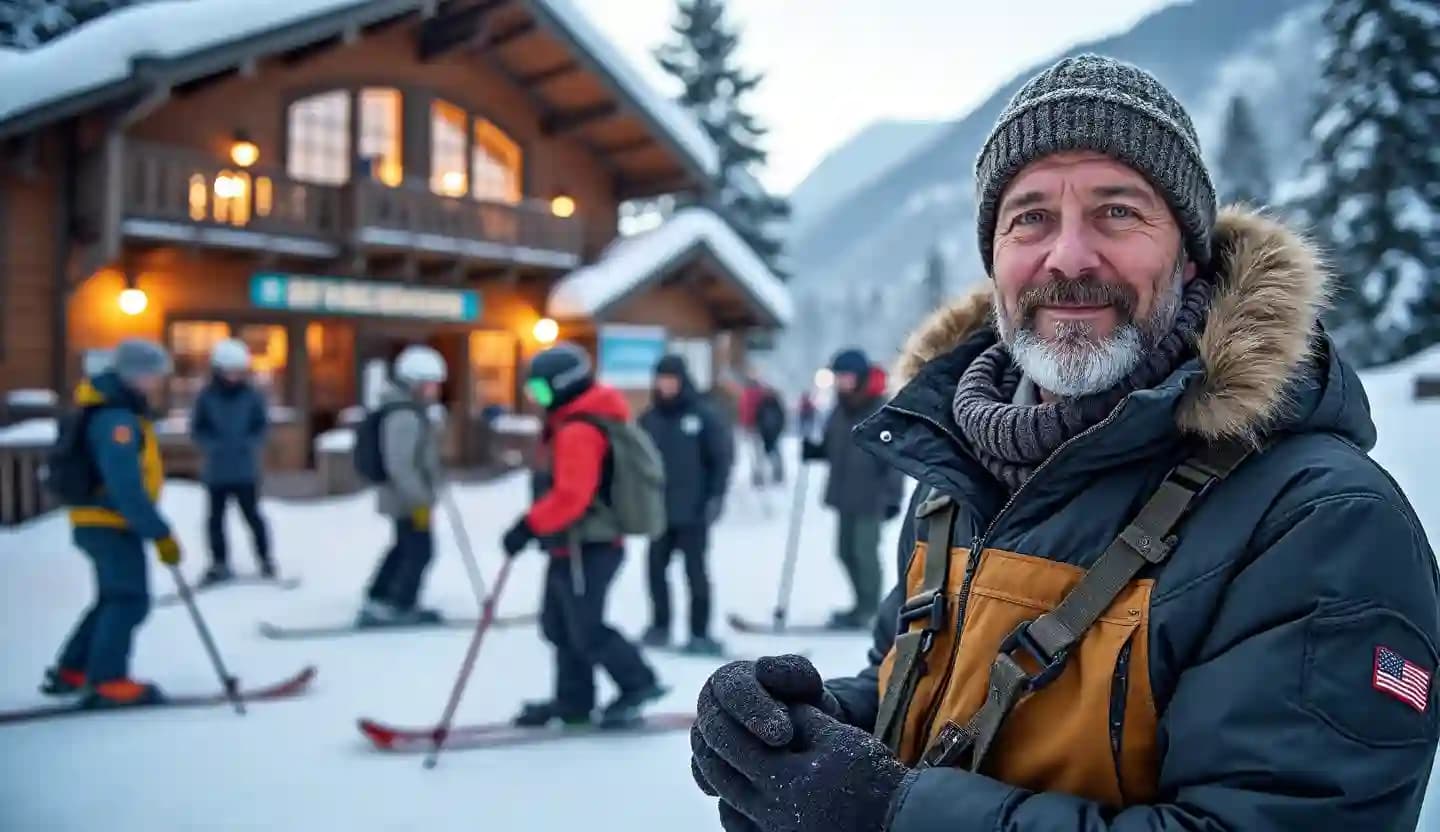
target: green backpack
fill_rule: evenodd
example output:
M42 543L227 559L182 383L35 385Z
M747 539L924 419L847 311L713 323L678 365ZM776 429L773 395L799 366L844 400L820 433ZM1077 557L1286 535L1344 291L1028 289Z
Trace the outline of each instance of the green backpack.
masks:
M605 434L611 462L608 499L597 499L592 511L597 509L611 519L620 534L656 538L663 534L667 526L664 467L661 455L650 436L636 422L611 420L588 415L580 415L572 418L593 425Z

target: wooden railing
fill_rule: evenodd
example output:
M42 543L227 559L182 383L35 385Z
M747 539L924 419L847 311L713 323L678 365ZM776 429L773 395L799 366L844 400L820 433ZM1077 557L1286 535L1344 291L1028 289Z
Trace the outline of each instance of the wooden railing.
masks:
M389 187L379 183L362 181L353 184L354 227L359 230L376 229L465 241L489 243L505 247L518 247L579 256L584 245L580 220L556 217L544 207L522 204L517 205L441 196L427 190Z
M338 188L294 181L275 171L258 168L244 169L215 160L206 154L182 148L131 141L127 146L124 174L124 218L145 219L240 229L265 233L338 240L343 232L342 190Z

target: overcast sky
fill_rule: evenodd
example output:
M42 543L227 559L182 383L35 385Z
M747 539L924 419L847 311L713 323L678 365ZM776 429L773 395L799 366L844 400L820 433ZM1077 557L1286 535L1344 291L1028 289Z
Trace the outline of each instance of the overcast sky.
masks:
M769 170L761 177L772 189L788 193L828 151L873 121L884 119L950 119L966 112L1012 75L1066 47L1126 29L1154 9L1172 4L1175 0L878 0L729 0L730 15L743 26L741 57L747 68L766 71L768 79L753 96L755 113L771 128ZM676 0L578 0L580 6L659 87L668 80L650 55L650 48L667 38Z

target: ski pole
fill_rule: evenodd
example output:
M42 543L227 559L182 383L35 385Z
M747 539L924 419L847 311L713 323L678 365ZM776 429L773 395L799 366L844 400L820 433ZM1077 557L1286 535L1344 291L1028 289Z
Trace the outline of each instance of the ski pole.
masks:
M468 533L453 498L453 493L448 488L443 491L442 499L465 564L468 576L479 607L484 607L487 591L487 587L476 560Z
M228 673L211 634L200 613L192 592L176 565L168 565L176 586L179 596L188 610L206 651L221 681L226 696L232 704L238 715L245 715L244 701L239 697L237 679Z
M784 629L793 586L793 581L797 558L801 523L805 506L809 467L802 456L797 475L796 487L787 539L786 550L776 607L774 611L774 624L777 632Z
M483 603L481 617L475 628L440 722L432 735L432 748L423 763L424 768L433 769L438 762L438 758L452 726L455 713L473 668L480 647L485 635L493 624L497 606L515 558L507 557L496 579L493 593Z

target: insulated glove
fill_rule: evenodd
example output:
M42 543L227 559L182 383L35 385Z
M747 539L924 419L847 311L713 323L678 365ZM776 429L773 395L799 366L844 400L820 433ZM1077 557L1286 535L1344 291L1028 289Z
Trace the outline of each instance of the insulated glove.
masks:
M837 719L843 714L838 701L825 687L818 672L808 659L798 655L763 656L756 661L734 661L719 668L703 686L697 701L697 720L703 720L709 714L722 716L741 726L767 745L782 748L794 738L786 704L807 704L815 706Z
M171 535L154 540L154 545L158 559L167 566L177 566L182 560L182 551L178 542Z
M510 529L505 532L502 538L502 547L508 557L514 557L526 548L534 539L535 535L528 525L526 517L522 516Z
M802 461L818 461L826 459L824 445L807 440L802 443L801 454Z
M893 800L911 771L892 756L887 746L865 731L842 723L814 706L801 704L787 707L792 740L780 747L767 744L723 713L701 714L691 732L692 770L705 793L720 798L722 823L727 832L868 832L885 829Z
M704 517L706 525L712 525L716 523L723 511L723 498L719 496L714 496L707 500L704 510Z
M884 511L884 518L886 521L890 521L896 518L901 513L901 508L898 504L894 504L886 507Z
M427 506L422 506L412 510L410 516L411 521L417 531L428 531L430 527L431 517L431 509Z

